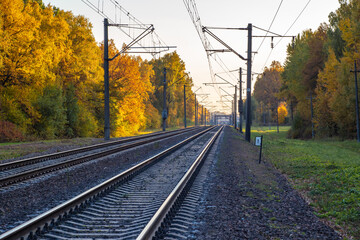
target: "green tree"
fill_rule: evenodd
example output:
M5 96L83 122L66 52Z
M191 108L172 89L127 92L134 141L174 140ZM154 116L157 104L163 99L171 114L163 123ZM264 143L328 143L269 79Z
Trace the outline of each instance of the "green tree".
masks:
M79 115L80 109L78 104L78 100L75 93L75 88L73 85L69 85L65 93L65 100L64 107L65 105L66 116L67 122L65 132L68 137L71 137L78 136L78 132L77 131L79 127Z
M38 97L38 99L35 104L38 110L42 117L35 123L35 128L40 136L46 138L53 138L58 136L62 136L65 128L65 124L67 123L65 110L63 106L64 102L62 91L60 87L55 85L50 85L45 87L42 95Z

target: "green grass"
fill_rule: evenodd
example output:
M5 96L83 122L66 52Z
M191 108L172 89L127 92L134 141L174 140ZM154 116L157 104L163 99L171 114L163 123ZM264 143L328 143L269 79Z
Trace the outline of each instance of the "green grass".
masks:
M281 127L279 133L276 132L276 128L269 130L265 127L255 127L252 131L252 140L257 136L263 135L263 148L265 157L270 160L278 169L289 176L293 183L295 188L306 194L311 201L316 210L319 217L324 218L333 222L342 227L342 229L351 234L356 239L360 239L360 144L354 140L340 141L332 139L320 140L298 140L286 138L289 127Z

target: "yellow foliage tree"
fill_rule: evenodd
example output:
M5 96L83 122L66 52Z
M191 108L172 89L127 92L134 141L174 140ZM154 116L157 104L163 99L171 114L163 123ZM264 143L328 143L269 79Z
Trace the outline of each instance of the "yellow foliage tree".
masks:
M146 124L145 111L146 102L149 98L149 93L153 92L153 87L150 81L150 77L153 75L153 71L151 67L139 57L134 57L126 54L122 54L109 63L110 79L110 123L113 137L126 136L132 135L137 132ZM109 56L113 56L118 52L113 41L110 41L109 46Z
M285 121L285 117L288 115L287 106L286 102L281 102L278 107L277 112L278 110L278 118L279 124L283 124Z

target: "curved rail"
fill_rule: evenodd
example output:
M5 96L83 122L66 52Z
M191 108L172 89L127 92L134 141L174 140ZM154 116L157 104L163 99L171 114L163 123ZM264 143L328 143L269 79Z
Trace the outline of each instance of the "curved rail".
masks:
M10 185L33 178L52 172L56 171L76 165L102 157L106 156L125 150L138 146L148 143L166 138L176 135L181 134L190 130L185 131L181 131L177 130L169 134L157 134L155 139L153 138L149 139L145 138L146 140L130 143L135 140L131 140L129 144L122 145L118 147L101 152L88 155L74 159L69 160L35 169L8 176L9 177L0 178L0 187L4 187ZM150 136L154 138L154 135ZM121 142L124 143L124 141Z
M35 235L47 230L53 226L58 221L66 217L71 213L76 212L95 199L101 196L110 190L114 189L119 184L123 183L159 160L167 156L176 150L189 142L215 128L214 126L198 133L167 149L144 161L100 184L75 197L68 201L36 217L24 223L1 235L0 236L0 240L9 240L23 238L27 238L32 239Z
M146 240L155 238L158 239L162 239L164 231L175 214L179 207L181 202L185 197L188 191L191 186L193 181L202 165L202 164L221 131L222 131L223 127L221 127L217 132L210 140L206 146L198 157L174 189L169 195L162 205L155 214L137 238L137 240Z

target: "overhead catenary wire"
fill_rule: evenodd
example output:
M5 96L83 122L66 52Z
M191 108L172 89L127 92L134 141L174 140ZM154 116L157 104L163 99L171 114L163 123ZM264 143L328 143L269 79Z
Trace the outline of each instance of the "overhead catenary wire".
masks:
M311 1L312 0L308 0L308 1L304 7L300 12L296 18L290 26L283 35L284 36L288 33L295 24L306 9L310 3ZM264 70L269 59L273 51L277 45L281 42L284 37L281 37L278 42L274 45L274 48L272 48L266 60L262 69L262 71Z
M283 0L281 0L281 1L274 16L268 29L266 32L266 36L267 36L275 20L280 9L283 2ZM266 37L264 37L262 41L256 51L257 52L259 51L264 42Z
M118 29L124 33L128 37L133 40L139 35L135 33L135 30L146 30L152 24L145 24L143 23L135 17L128 11L121 6L117 1L113 0L108 1L100 0L83 0L81 1L101 16L108 19L110 24L117 24ZM152 45L155 46L157 45L162 47L165 49L169 50L169 49L163 40L157 35L155 31L151 32ZM141 39L135 43L144 48L145 51L152 54L154 58L156 53L157 54L160 52L155 52L150 48L145 46L145 39ZM122 22L121 19L121 15L127 16L128 20L127 19L128 23L126 24L126 20ZM108 9L114 9L113 12ZM155 37L156 41L152 40L154 39ZM105 3L107 4L105 8Z
M205 50L208 62L211 79L212 82L215 83L217 82L215 76L215 74L213 64L216 63L216 65L222 69L222 71L226 72L230 79L237 81L237 78L234 73L232 73L223 61L216 52L212 51L214 49L211 44L209 40L205 34L202 30L203 26L201 23L201 21L197 8L196 4L194 0L183 0L183 1L191 19L200 38L203 46ZM217 86L214 87L214 88L219 97L220 97L221 93Z

